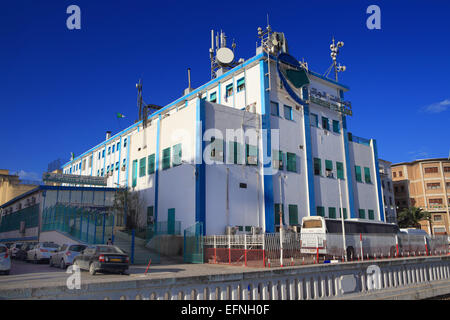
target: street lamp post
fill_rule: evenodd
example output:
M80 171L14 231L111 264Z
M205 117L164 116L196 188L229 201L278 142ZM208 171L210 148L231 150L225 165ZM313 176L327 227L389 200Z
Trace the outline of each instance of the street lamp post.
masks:
M346 248L346 237L345 232L344 217L344 213L342 203L342 196L341 191L340 178L338 178L337 181L338 182L339 198L341 213L341 217L342 235L343 245L343 249L345 260L346 261L347 261Z

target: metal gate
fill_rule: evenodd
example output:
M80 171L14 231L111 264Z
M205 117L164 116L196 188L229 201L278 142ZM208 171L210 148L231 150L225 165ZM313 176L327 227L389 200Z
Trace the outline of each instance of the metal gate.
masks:
M197 223L189 227L184 230L184 247L183 254L184 262L189 263L200 263L200 264L204 262L203 243L203 223L197 221Z

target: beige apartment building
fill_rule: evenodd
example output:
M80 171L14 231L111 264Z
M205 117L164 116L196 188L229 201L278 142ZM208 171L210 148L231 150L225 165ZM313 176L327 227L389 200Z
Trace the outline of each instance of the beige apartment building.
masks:
M391 166L397 212L405 208L414 207L418 207L433 214L430 222L425 221L421 222L422 228L430 234L450 234L450 228L449 224L450 220L449 206L450 202L450 160L445 158L434 158L394 164Z
M20 180L18 175L13 175L9 173L9 170L4 169L0 169L0 206L12 199L32 189L36 188L36 184L32 184L26 183Z

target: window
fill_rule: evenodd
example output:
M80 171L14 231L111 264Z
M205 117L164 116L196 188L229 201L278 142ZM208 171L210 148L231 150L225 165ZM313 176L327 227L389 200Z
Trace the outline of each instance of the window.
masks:
M292 107L284 105L284 115L285 119L292 120L293 120L293 118Z
M211 148L210 146L211 153L210 157L212 161L213 160L222 162L224 161L223 144L223 140L219 139L215 139L215 137L212 137L211 140Z
M138 160L133 160L132 167L132 187L136 187L137 183L137 173L138 167L137 169L138 164Z
M397 172L399 173L399 177L400 177L404 176L402 175L402 171Z
M320 216L325 217L325 212L324 207L320 206L317 206L317 215Z
M237 142L235 141L230 141L229 144L229 150L227 150L228 154L228 163L237 164L243 164L243 146Z
M296 205L292 205L292 204L288 206L289 216L289 224L292 225L297 225L299 224L298 219L298 206Z
M442 221L442 215L434 215L433 217L433 221Z
M214 93L211 93L210 96L210 102L216 103L217 99L217 95L215 91Z
M362 180L361 167L359 166L355 166L356 180L358 182L362 182Z
M181 143L174 146L173 147L173 166L176 166L181 165L182 161L182 145Z
M339 162L336 162L337 178L340 179L344 179L344 172L343 163Z
M108 147L108 153L106 154L110 155L111 153L111 147Z
M282 219L283 219L282 223L284 224L284 206L277 203L274 205L275 215L275 219L274 223L275 225L279 225L280 223L280 209L281 211Z
M283 170L283 153L282 151L272 150L273 158L273 168L281 170Z
M440 189L440 183L427 183L427 189L432 190L436 189Z
M237 88L237 92L241 92L241 91L245 90L245 78L241 78L237 80L237 85L236 83Z
M142 177L146 175L146 158L144 157L145 158L141 158L139 162L139 177Z
M333 178L333 165L331 160L325 160L326 172L326 176L330 178Z
M444 172L450 172L450 167L444 167Z
M102 168L101 171L101 175L103 178L104 174L104 168Z
M445 227L434 227L433 229L435 234L445 234L446 232L446 231Z
M105 150L103 150L102 153L102 158L106 157L105 156Z
M321 175L321 159L319 158L314 158L314 174L317 175Z
M347 216L347 212L346 208L344 208L342 209L341 207L340 212L340 219L342 216L341 215L343 210L344 219L345 219L349 218Z
M128 146L127 145L127 138L125 138L124 141L124 147Z
M148 156L148 174L153 174L155 171L155 154L152 154Z
M368 210L368 216L370 220L374 220L374 210Z
M372 183L371 180L370 172L370 168L364 167L365 182L368 183Z
M101 158L101 152L99 152L98 155L98 160L102 159Z
M86 160L85 158L82 162L82 170L85 170L86 168Z
M359 209L359 218L361 219L365 219L365 210L363 209Z
M170 147L163 150L162 161L162 169L165 170L169 168L170 168L170 159L171 159L170 155L171 151L171 148Z
M115 170L118 171L119 169L119 161L117 161L115 165Z
M246 144L246 164L249 165L257 165L258 163L257 154L258 156L257 148L256 146L252 146L248 144Z
M396 176L396 172L393 172L393 176L395 179Z
M329 119L325 117L322 117L322 128L326 130L329 130Z
M112 153L116 152L115 151L115 143L112 147Z
M429 204L432 205L442 205L443 203L443 199L437 198L438 199L434 198L436 199L429 199Z
M336 217L336 208L332 207L329 207L329 218L335 219Z
M226 86L226 97L229 97L233 95L233 84L230 84Z
M338 133L340 133L340 126L339 121L335 120L333 120L333 132Z
M278 103L272 101L270 102L271 108L271 115L278 116L279 116L279 107Z
M425 173L438 173L438 167L427 167L429 168L424 168Z
M287 157L287 171L294 172L296 172L296 154L294 153L290 153L288 152L286 153Z
M314 127L318 127L318 116L319 115L312 113L310 115L310 125Z
M110 166L108 164L106 172L108 174L110 170Z
M116 150L119 151L120 149L120 142L118 142L117 145Z

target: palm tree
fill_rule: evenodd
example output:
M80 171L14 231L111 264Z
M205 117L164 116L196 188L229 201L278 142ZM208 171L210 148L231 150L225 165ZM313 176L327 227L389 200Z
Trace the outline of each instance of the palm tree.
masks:
M430 221L431 219L431 215L429 212L425 211L424 212L422 208L413 207L409 208L406 208L401 211L397 214L397 218L399 227L404 228L412 227L415 228L419 228L421 227L419 221L424 220Z

